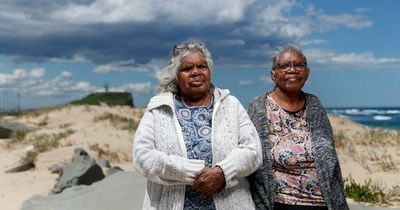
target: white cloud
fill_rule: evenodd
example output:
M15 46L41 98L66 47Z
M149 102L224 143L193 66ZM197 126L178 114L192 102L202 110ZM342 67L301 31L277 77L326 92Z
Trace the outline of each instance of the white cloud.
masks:
M149 82L145 82L143 83L134 83L126 84L120 87L121 89L136 93L150 93L155 89L151 86L153 85Z
M304 40L300 42L300 45L305 46L310 45L314 45L323 44L328 42L327 40L319 39L313 39L311 40Z
M295 1L285 0L279 1L257 1L256 5L248 10L249 19L248 21L249 25L236 29L235 32L242 35L251 34L262 37L266 37L275 35L276 36L284 38L297 39L303 37L311 31L311 25L308 20L301 16L297 17L292 17L287 13L292 10L296 5Z
M28 76L28 74L26 70L22 69L15 69L13 73L14 80L15 79L24 78Z
M6 82L8 78L9 77L5 74L0 73L0 86L4 85L5 83L6 85Z
M75 88L76 90L85 91L89 91L93 89L93 88L90 83L81 81L75 84Z
M76 54L70 58L54 58L50 59L50 61L59 62L66 62L83 63L87 63L91 61L85 57L87 56L85 56L80 54Z
M171 22L186 24L195 22L208 24L215 23L227 23L239 21L244 17L245 7L255 1L249 0L210 0L196 1L174 0L165 1L155 0L149 0L145 1L139 0L95 0L92 4L86 5L70 4L53 12L52 17L56 19L78 24L99 23L139 22L148 22L162 19Z
M241 80L239 83L239 85L249 85L254 83L254 81L250 80Z
M274 84L274 83L270 77L260 77L260 79L259 80L264 83L267 84Z
M22 61L31 60L49 60L59 62L81 62L104 63L94 68L94 72L99 73L137 71L148 71L153 68L144 64L152 59L160 59L165 58L166 46L170 47L175 41L191 37L201 39L211 46L218 50L215 58L226 62L217 65L230 65L233 59L233 66L242 65L259 65L261 58L268 49L260 49L260 46L268 44L273 47L286 42L298 43L314 32L318 32L346 27L358 29L371 27L373 23L368 17L367 8L356 8L345 13L329 14L301 1L293 0L208 0L198 1L176 0L92 0L88 1L76 0L67 1L48 1L33 3L27 2L23 5L18 1L11 1L7 3L0 3L0 8L7 12L0 14L0 21L5 24L0 25L0 32L3 42L22 43L16 46L3 45L8 51L3 54L13 54ZM125 66L118 63L132 58L136 59L133 65ZM316 42L312 43L305 41L306 44L321 44ZM30 45L32 49L42 50L30 50L25 47Z
M25 95L36 96L62 96L68 94L77 94L86 92L90 91L95 88L88 83L83 81L76 82L67 79L73 75L67 71L63 71L52 79L46 81L44 78L46 71L44 68L38 68L30 70L20 68L14 70L12 74L0 74L0 88L7 92L12 93L21 93Z
M361 13L370 11L370 9L365 7L358 7L360 8L355 8L354 11L355 12Z
M62 77L68 77L72 76L72 73L68 71L62 71L61 74Z
M119 86L113 87L109 87L109 91L112 92L131 92L135 94L145 94L152 93L155 91L156 87L151 84L153 83L149 82L144 82L142 83L133 83L123 84ZM104 92L104 88L102 87L97 87L91 91L98 92Z
M45 74L45 70L42 68L38 68L40 69L34 69L30 72L30 76L34 78L42 78Z
M250 34L262 37L276 37L279 39L298 41L315 31L328 30L334 29L340 27L346 27L355 29L359 29L371 27L373 23L368 17L359 13L357 14L344 13L338 14L327 14L321 10L317 11L313 5L304 8L299 2L287 0L277 1L265 1L258 1L252 5L247 11L248 24L235 30L235 34L246 35ZM302 13L291 13L295 9L305 10Z
M319 28L323 30L333 29L339 27L344 27L356 29L368 28L372 26L374 22L370 20L367 16L360 14L355 14L345 13L333 15L329 15L320 10L321 11L316 11L314 7L309 5L308 10L308 17L312 19L313 19L314 25Z
M0 73L0 86L5 85L11 86L20 84L29 83L33 80L39 79L43 78L45 74L45 70L43 68L39 68L30 70L19 68L13 71L12 74L4 74Z
M332 16L324 15L320 15L319 18L321 22L321 25L333 27L340 26L345 26L349 28L359 29L364 28L368 28L372 26L373 22L369 20L368 20L363 16L359 15L345 14L339 14L341 15Z
M400 58L388 57L378 57L374 55L375 54L371 52L355 53L353 52L340 54L333 52L329 50L317 49L309 49L304 51L305 54L310 64L315 64L332 68L336 68L345 66L350 67L354 67L373 68L385 66L389 67L392 66L397 66L400 62Z
M133 60L130 60L117 62L106 64L100 65L96 67L93 70L93 72L98 73L102 73L102 74L106 73L115 72L127 72L131 71L136 72L150 72L159 67L166 64L166 61L163 60L153 59L147 63L143 64L137 63Z

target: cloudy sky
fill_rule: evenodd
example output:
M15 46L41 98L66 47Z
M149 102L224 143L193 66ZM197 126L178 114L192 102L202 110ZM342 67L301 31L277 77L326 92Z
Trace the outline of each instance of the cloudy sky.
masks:
M269 77L270 55L277 46L292 43L302 47L307 57L312 72L304 90L318 95L325 107L347 107L400 106L400 72L400 30L398 26L400 2L395 0L377 1L373 0L333 1L259 0L205 0L201 1L179 0L31 0L0 0L0 106L16 106L19 97L22 108L32 108L50 106L81 98L91 92L103 90L106 83L111 90L132 92L136 106L146 106L148 101L156 92L158 84L153 75L155 69L165 67L172 46L178 42L191 38L205 42L212 53L215 65L213 81L216 86L229 89L246 106L252 98L274 87Z

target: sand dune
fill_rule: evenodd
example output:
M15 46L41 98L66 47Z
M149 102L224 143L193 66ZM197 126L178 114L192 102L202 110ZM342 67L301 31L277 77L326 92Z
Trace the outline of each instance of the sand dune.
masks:
M33 197L44 200L55 183L58 175L50 173L47 168L52 164L69 162L73 154L73 149L79 146L84 148L94 159L103 156L109 159L113 166L119 166L127 171L133 171L132 161L132 148L134 129L143 114L144 110L121 106L117 107L104 106L67 106L50 110L27 114L18 117L12 116L2 117L7 120L26 124L36 129L32 132L26 133L22 140L18 141L9 139L0 140L0 209L14 210L19 209L24 201L37 194L42 196ZM341 140L338 151L344 177L352 176L358 183L370 179L381 183L388 189L396 185L400 186L399 171L399 140L385 140L384 145L366 144L361 136L369 132L369 128L336 116L329 116L336 134ZM52 146L44 147L37 157L35 169L18 173L3 173L8 169L18 165L20 160L39 140L45 144L58 142ZM379 161L372 158L366 158L368 153L372 154L370 148L374 148L376 158L379 159L381 153L391 158L397 168L391 170L389 158L385 163L389 165L383 169L379 165ZM135 173L137 177L142 178L134 192L135 205L140 206L143 196L143 188L144 179ZM368 209L370 208L352 204L352 209ZM398 208L400 204L394 203L391 208ZM352 144L350 139L357 139Z

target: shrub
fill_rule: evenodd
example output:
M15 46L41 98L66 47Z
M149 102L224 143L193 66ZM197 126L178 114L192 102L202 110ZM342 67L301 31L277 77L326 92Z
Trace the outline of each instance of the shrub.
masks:
M26 156L21 157L20 162L20 163L25 164L25 163L34 162L36 160L39 153L36 151L29 151L24 155Z
M93 144L89 145L90 150L97 152L98 157L106 157L109 161L114 162L120 162L120 159L117 152L111 151L108 144L103 145L103 147L96 143L97 144Z
M375 184L372 183L371 178L367 181L365 181L364 185L359 184L355 182L355 180L351 178L353 177L349 177L345 179L345 190L346 196L351 198L355 201L360 202L364 202L376 204L386 204L388 203L388 199L379 185Z
M14 145L24 141L26 136L28 132L26 131L17 131L15 132L14 132L10 140L9 140L5 146L5 147L9 149L14 147Z

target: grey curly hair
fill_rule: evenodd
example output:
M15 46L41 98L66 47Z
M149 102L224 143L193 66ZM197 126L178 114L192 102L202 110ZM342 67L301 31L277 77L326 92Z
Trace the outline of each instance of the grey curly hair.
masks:
M199 41L190 39L182 42L174 46L171 52L171 55L169 65L164 68L155 71L155 76L158 80L160 84L158 92L169 92L178 93L179 89L178 84L177 74L180 67L182 58L194 51L199 51L203 53L209 69L212 74L213 70L213 61L210 53L205 44Z
M276 69L277 68L278 60L279 56L286 52L290 51L294 51L299 53L302 58L303 58L306 65L307 65L307 60L304 54L300 48L293 44L289 44L287 45L282 47L278 47L274 53L273 52L272 59L272 65L271 69L272 71Z

